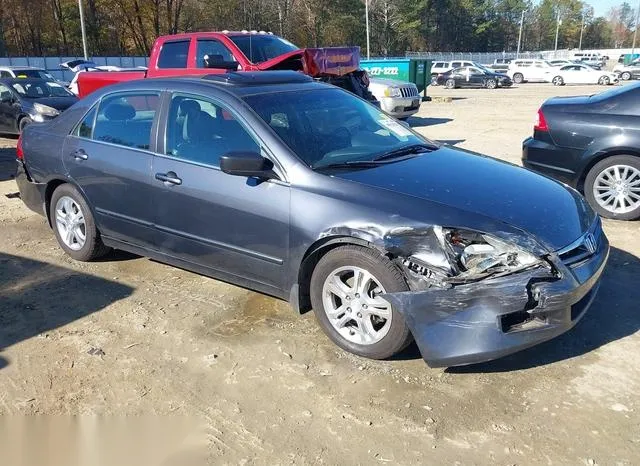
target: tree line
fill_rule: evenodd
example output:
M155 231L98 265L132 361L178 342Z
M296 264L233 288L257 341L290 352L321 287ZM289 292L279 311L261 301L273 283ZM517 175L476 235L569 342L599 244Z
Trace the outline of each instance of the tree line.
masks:
M582 34L582 48L631 47L637 12L626 2L612 9L603 17L595 17L592 6L580 0L376 0L368 0L371 56L399 56L408 51L500 51L512 52L516 50L523 10L524 20L521 50L535 51L555 48L556 29L559 23L558 48L578 48ZM260 30L271 31L300 46L360 45L366 54L365 0L81 0L83 4L89 54L97 56L148 55L156 36L187 31L222 30ZM78 0L3 0L0 10L0 56L74 56L82 54L82 46Z

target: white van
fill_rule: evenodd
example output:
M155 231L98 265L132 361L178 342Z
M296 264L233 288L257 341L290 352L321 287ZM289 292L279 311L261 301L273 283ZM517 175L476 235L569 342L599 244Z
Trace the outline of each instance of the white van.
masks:
M519 84L525 82L550 82L550 74L552 73L553 69L549 62L541 59L517 59L510 62L507 74L515 84Z

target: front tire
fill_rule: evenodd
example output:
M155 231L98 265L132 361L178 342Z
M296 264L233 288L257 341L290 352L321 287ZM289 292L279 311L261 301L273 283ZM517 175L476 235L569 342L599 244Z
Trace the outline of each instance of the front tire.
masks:
M432 74L431 77L431 85L436 86L438 85L438 75L436 74Z
M448 89L454 89L456 86L455 80L453 79L447 79L445 83L445 87Z
M620 76L621 79L627 81L631 79L631 73L629 72L623 72Z
M515 73L513 76L513 82L517 84L522 84L524 81L524 77L522 73Z
M610 81L608 77L606 76L602 76L599 80L598 84L603 85L609 85L610 83Z
M51 198L49 209L51 222L57 240L62 249L72 258L79 261L90 261L106 255L111 250L102 241L90 209L82 196L75 187L69 184L61 184L54 192Z
M552 83L556 86L562 86L564 85L564 81L562 77L560 76L556 76L552 79Z
M488 89L494 89L497 87L497 83L496 80L492 79L490 79L486 81L485 86Z
M408 287L400 271L389 259L370 249L359 246L349 245L336 248L330 251L320 259L313 272L310 285L311 301L318 323L329 338L342 349L360 356L375 359L386 359L403 350L413 339L401 313L393 309L390 304L378 296L383 293L408 291Z
M604 159L593 166L586 176L584 187L584 193L587 200L597 213L606 218L622 220L632 220L640 218L640 158L629 155L618 155Z

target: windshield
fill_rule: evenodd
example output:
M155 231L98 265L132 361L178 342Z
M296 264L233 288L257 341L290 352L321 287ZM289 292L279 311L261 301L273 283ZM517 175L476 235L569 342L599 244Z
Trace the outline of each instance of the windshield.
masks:
M33 69L15 69L14 71L15 77L20 78L30 78L47 79L54 80L53 76L45 71L41 70Z
M261 63L286 53L300 49L298 47L282 38L272 35L265 35L248 34L244 35L233 35L229 37L243 53L252 63Z
M73 94L58 83L40 80L34 81L31 80L27 81L14 80L11 85L19 95L29 98L54 97L66 97L73 96Z
M302 91L249 95L244 99L306 165L315 168L337 164L371 161L386 153L407 147L434 143L423 138L373 106L343 90L337 89L317 89Z

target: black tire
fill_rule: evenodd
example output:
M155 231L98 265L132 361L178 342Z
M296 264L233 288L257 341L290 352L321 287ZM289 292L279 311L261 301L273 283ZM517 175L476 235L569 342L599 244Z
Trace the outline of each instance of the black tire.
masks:
M629 72L623 72L620 76L621 79L626 81L631 79L631 73Z
M445 83L445 87L448 89L454 89L456 86L455 80L450 78L451 79L447 79Z
M640 206L628 212L618 213L608 210L599 204L596 200L594 190L594 185L599 174L605 170L616 165L622 165L632 167L640 171L640 158L629 155L615 155L617 156L608 157L594 165L587 174L584 185L584 193L585 197L594 210L603 217L612 219L625 220L634 220L640 218Z
M513 82L517 84L520 84L524 82L524 77L522 73L515 73L513 76Z
M57 240L61 248L71 257L76 260L84 262L94 260L103 256L109 252L110 248L104 245L101 239L100 234L96 227L92 212L82 196L75 187L69 184L61 184L53 193L50 202L49 211L52 227ZM68 246L61 237L57 223L56 207L58 202L63 196L69 197L79 206L84 218L84 228L85 238L84 245L79 249L75 250Z
M564 81L562 77L560 76L556 76L552 79L552 83L556 86L562 86L564 85Z
M485 86L488 89L493 89L497 88L497 84L496 80L492 79L490 79L486 81Z
M327 278L335 271L341 267L358 267L367 271L382 285L387 292L397 292L409 290L403 276L397 267L387 258L375 251L361 246L348 245L336 248L330 251L320 259L313 272L310 287L311 301L317 321L328 337L338 346L347 351L363 357L374 359L386 359L398 353L408 346L413 340L412 336L401 313L392 309L391 321L388 332L380 341L365 345L349 341L336 330L331 323L325 311L323 301L323 286Z
M24 117L19 121L18 126L19 132L21 135L27 125L31 124L33 121L28 117Z

